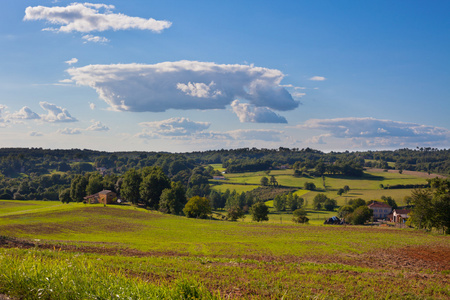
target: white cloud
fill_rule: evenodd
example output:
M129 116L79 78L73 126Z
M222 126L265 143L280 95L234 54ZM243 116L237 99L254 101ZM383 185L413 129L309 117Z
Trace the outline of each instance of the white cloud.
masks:
M223 109L235 99L245 99L251 104L257 107L267 107L271 109L283 111L294 110L300 103L294 100L289 92L279 85L285 74L278 70L244 65L221 65L209 62L187 61L179 61L175 62L165 62L152 65L142 64L90 65L78 68L71 68L66 71L77 84L93 87L101 98L115 110L143 112L142 111L162 112L168 109Z
M109 41L110 40L104 37L97 36L91 35L85 35L81 38L85 40L85 43L89 42L100 43L108 43Z
M322 81L326 80L326 78L321 76L314 76L310 78L309 79L309 80L316 81Z
M187 95L194 97L203 98L214 98L221 95L223 93L219 90L214 90L212 93L211 89L215 84L216 83L212 82L208 85L204 83L193 83L189 82L188 84L178 83L177 84L177 89L181 90L182 91Z
M109 127L108 127L104 125L99 121L91 121L93 124L86 129L88 131L108 131L110 130Z
M3 116L5 113L6 108L7 110L7 106L0 104L0 127L6 127L6 123L8 123L8 119L7 121Z
M142 133L147 137L154 137L155 135L170 136L183 136L192 135L198 132L204 131L209 128L211 124L207 122L194 122L187 118L173 118L161 121L145 122L139 124L147 129Z
M72 83L74 81L70 79L62 79L64 80L59 80L59 83L66 84Z
M94 103L89 103L89 106L91 110L95 110L96 106Z
M321 134L323 135L315 136L305 141L305 144L314 144L323 145L327 143L323 140L325 137L329 137L332 135L330 134Z
M77 58L73 58L67 61L65 61L65 63L70 65L74 64L78 62L78 59Z
M75 122L78 120L77 119L71 116L67 109L63 108L47 102L40 102L40 106L45 110L47 111L47 115L42 115L40 116L43 121L54 123L59 122Z
M329 132L329 136L339 138L347 138L359 143L363 143L367 146L374 146L378 145L389 146L416 146L422 143L439 143L448 144L450 140L450 130L443 128L417 124L371 118L339 118L335 119L312 119L307 121L302 125L297 127L307 129L319 129Z
M9 115L8 117L12 119L18 119L27 120L36 119L40 119L40 116L36 113L32 111L29 107L25 106L19 110L19 111Z
M46 30L61 32L81 32L86 33L94 31L119 30L137 29L144 30L149 30L155 32L159 32L171 26L171 22L163 20L156 20L152 18L148 19L137 17L131 17L120 13L116 14L111 12L115 7L112 5L84 3L73 3L65 7L56 6L52 7L38 6L26 8L25 13L24 20L44 20L55 25L62 25L59 27L46 28Z
M282 140L280 138L283 133L283 132L278 130L256 129L238 129L240 130L229 131L225 133L229 134L233 139L238 140L246 140L244 141L250 140L273 141L278 141Z
M240 122L263 123L287 123L285 117L279 115L270 109L266 107L256 107L252 105L245 103L240 103L237 99L230 104L234 113L238 116Z
M74 135L81 134L81 129L77 128L63 128L65 129L61 129L57 131L58 133L66 135Z

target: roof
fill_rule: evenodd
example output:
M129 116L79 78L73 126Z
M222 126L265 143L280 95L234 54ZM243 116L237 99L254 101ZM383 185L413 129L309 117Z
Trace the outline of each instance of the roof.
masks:
M375 201L367 206L370 208L375 207L388 208L392 208L392 207L385 203Z
M112 193L112 191L110 190L104 190L98 193L99 194L105 194Z

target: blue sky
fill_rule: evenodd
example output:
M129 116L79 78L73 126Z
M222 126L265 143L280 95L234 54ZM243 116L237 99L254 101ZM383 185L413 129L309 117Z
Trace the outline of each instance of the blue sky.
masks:
M290 148L312 148L328 151L429 147L450 148L450 1L223 1L100 1L82 2L45 0L3 1L0 13L0 147L86 148L111 151L134 150L179 152L239 147Z

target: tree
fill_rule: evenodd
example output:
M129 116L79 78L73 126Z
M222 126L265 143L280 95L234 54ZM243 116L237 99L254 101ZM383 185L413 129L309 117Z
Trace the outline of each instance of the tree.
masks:
M208 214L212 213L211 212L211 208L209 200L205 197L195 196L191 198L190 198L188 202L186 204L183 210L184 214L189 218L206 218Z
M171 188L171 184L170 180L164 173L162 169L158 167L155 167L150 169L146 169L146 174L139 186L139 191L141 199L145 202L147 206L151 207L158 210L160 198L163 190Z
M347 193L348 193L349 190L350 192L350 187L347 185L346 184L343 188L344 192Z
M337 193L340 197L344 192L344 189L342 188L340 188Z
M69 203L71 200L70 193L70 189L68 188L61 190L59 194L59 200L63 203Z
M351 206L349 205L345 205L343 206L342 206L338 209L337 214L339 218L343 218L345 219L347 215L351 214L354 210L355 209Z
M269 182L268 178L264 176L264 177L261 178L260 182L261 186L267 186Z
M278 195L274 198L273 203L273 205L276 210L279 211L285 211L286 209L286 197L283 195Z
M398 208L398 207L394 199L390 196L382 196L381 199L387 204L393 208L391 209L395 209Z
M325 195L326 194L320 193L316 195L313 200L313 208L316 210L321 210L323 207L324 202L330 199Z
M228 220L235 221L240 218L244 218L245 216L244 211L240 208L242 207L237 206L233 206L227 210L227 217L226 217Z
M309 220L309 218L307 218L307 212L303 209L296 209L293 213L293 221L296 223L307 223Z
M326 199L324 203L323 201L323 208L328 211L332 211L337 207L337 203L336 200L332 199Z
M263 221L268 221L268 219L269 207L263 202L258 202L254 204L251 206L250 211L253 220L258 222Z
M274 175L271 175L270 180L270 184L274 186L278 186L278 183Z
M182 210L186 203L185 189L181 182L175 182L177 183L171 182L171 189L164 189L161 194L159 204L159 210L165 213L174 214L179 215L182 211Z
M70 192L71 199L75 202L82 202L84 197L86 196L86 187L88 183L88 181L85 176L79 175L77 175L72 181L71 183Z
M141 177L138 172L134 169L130 169L124 174L122 183L120 191L123 198L135 204L138 202L140 194L139 189L141 181Z
M348 205L350 205L354 211L358 207L366 205L366 201L360 198L355 198L357 199L353 199L349 200Z
M367 221L373 216L373 211L366 206L360 206L352 213L348 215L347 216L347 220L350 224L357 225L362 225Z
M103 182L103 177L98 173L93 173L95 174L91 174L89 177L88 183L86 187L86 193L87 195L91 195L99 192L103 190L103 185L102 180Z
M304 189L313 191L316 190L316 187L314 183L310 182L305 182L304 185Z

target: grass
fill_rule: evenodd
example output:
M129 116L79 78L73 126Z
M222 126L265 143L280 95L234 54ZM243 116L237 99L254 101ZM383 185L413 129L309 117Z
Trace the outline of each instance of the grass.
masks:
M421 249L431 249L449 254L450 244L448 237L428 234L420 231L350 226L293 225L288 214L269 214L269 222L260 223L252 222L248 216L244 222L230 222L190 219L153 212L127 206L112 206L69 204L62 209L58 206L46 207L44 211L30 211L26 205L16 214L5 215L0 207L0 233L11 238L23 238L36 244L28 249L0 249L0 280L0 292L25 299L33 299L40 292L43 299L69 299L71 294L83 299L104 299L121 298L142 299L192 299L188 295L198 295L199 299L222 298L281 299L318 298L378 299L393 298L411 299L424 298L445 299L449 297L448 273L434 269L438 265L426 264L427 260L413 260L404 254L406 250L416 253ZM310 216L312 224L320 224L330 213L321 212ZM410 264L399 267L398 263L406 261Z

